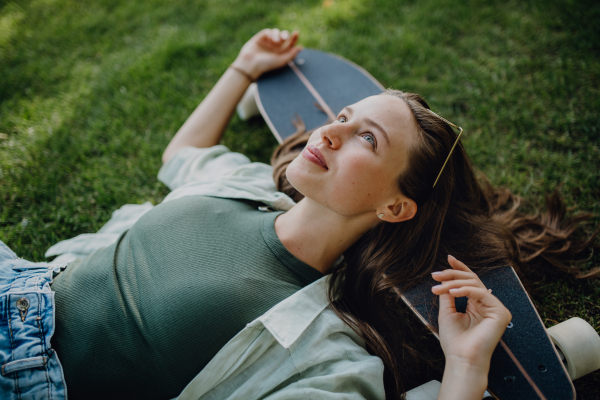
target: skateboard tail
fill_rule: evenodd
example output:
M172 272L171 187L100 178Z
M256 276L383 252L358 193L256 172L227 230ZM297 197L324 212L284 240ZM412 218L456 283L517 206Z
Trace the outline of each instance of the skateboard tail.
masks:
M513 268L511 267L510 269L514 278L519 285L523 293L525 294L531 308L534 311L540 326L542 327L547 340L553 346L550 346L554 352L557 359L561 361L559 364L562 368L564 375L569 376L568 372L562 360L561 355L556 347L547 331L539 314L529 294L526 290ZM547 400L532 380L530 382L530 383L542 400ZM576 391L571 379L568 379L572 392L572 400L576 400ZM513 357L512 353L509 348L501 338L500 342L507 352ZM519 368L523 368L515 356L514 362ZM524 374L528 380L532 378Z
M549 400L575 400L575 390L555 347L551 341L534 306L512 267L508 266L491 269L479 275L482 281L488 288L493 288L493 292L511 311L513 319L493 353L488 378L488 392L498 399L507 400L528 400L532 399ZM437 306L433 300L436 296L430 292L431 284L425 283L402 294L402 299L425 325L436 335L437 329ZM466 308L466 298L456 298L457 310L461 311Z

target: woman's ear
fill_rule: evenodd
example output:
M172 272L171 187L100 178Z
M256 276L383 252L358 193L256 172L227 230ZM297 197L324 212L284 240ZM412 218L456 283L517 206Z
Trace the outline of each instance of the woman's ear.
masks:
M400 222L412 219L416 214L417 210L417 206L416 202L404 196L393 204L388 205L384 211L383 215L380 219L387 222L394 223Z

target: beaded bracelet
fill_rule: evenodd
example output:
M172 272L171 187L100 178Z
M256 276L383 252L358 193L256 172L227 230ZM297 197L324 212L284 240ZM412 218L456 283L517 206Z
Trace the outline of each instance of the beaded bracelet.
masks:
M240 68L237 67L232 64L231 64L228 66L244 76L251 82L255 82L256 80L249 74Z

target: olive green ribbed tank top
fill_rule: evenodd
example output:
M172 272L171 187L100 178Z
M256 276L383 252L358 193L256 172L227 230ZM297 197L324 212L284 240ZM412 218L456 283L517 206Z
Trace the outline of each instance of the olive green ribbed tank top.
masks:
M175 397L204 367L219 350L247 324L290 295L322 276L319 272L292 256L277 238L274 228L274 220L280 213L259 211L255 202L198 196L189 196L163 203L147 213L113 245L99 250L83 260L71 263L54 281L56 309L56 329L52 342L64 369L69 399L167 399Z

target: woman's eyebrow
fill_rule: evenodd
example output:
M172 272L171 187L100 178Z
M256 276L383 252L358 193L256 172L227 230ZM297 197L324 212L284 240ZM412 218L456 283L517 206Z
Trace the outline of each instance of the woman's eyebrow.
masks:
M390 143L389 137L386 131L377 123L371 119L366 117L365 121L367 124L376 128L382 133L389 147ZM349 114L353 115L353 110L351 107L347 106L342 110L346 110Z
M372 120L368 118L365 118L365 121L367 124L376 128L381 132L385 139L389 147L390 144L390 141L387 133L379 124Z

